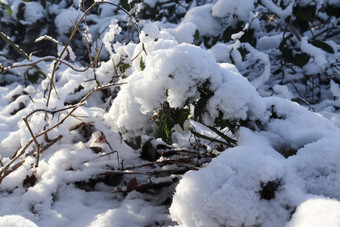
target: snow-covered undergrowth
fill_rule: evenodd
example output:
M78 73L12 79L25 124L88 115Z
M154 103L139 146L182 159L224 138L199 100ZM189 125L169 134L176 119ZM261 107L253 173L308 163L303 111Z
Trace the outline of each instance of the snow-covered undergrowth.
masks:
M40 58L34 55L11 66L11 61L1 61L0 114L0 226L263 226L339 226L340 189L340 135L338 109L340 93L336 75L339 44L334 41L315 42L316 35L307 32L291 36L301 21L317 15L304 15L300 10L320 11L318 23L328 15L319 0L310 8L308 1L300 1L298 6L290 1L280 1L280 6L269 0L255 1L218 0L184 3L175 9L175 18L168 11L172 5L163 1L146 1L140 4L130 0L130 13L148 16L164 6L167 10L156 12L168 16L168 21L140 20L143 29L137 36L132 29L120 22L132 19L114 5L97 3L98 15L88 13L87 24L81 28L90 60L89 67L84 66L84 57L78 54L85 51L56 42L57 57ZM60 42L67 43L70 29L86 9L77 11L64 0L58 5L49 2L44 8L36 2L6 1L0 2L14 12L2 18L0 23L13 22L33 26L47 15L54 16ZM269 31L260 24L267 19L269 24L276 20L277 27ZM326 83L313 88L315 79L321 81L323 76L329 76ZM0 49L0 60L12 49ZM29 71L22 65L36 63ZM309 109L291 100L301 100ZM329 16L332 26L337 23L333 16ZM84 2L74 1L74 6L80 6ZM325 1L324 8L335 2ZM319 99L315 106L308 102ZM111 1L116 5L123 1ZM280 30L286 22L286 30ZM130 40L127 45L121 39ZM322 114L311 112L313 108ZM294 21L289 23L291 13Z
M238 146L224 152L210 163L207 167L196 172L190 172L185 175L178 185L170 211L175 220L186 226L284 226L292 216L291 226L301 226L301 223L314 223L315 219L320 226L328 222L332 226L337 226L339 222L339 212L332 206L339 206L339 172L340 166L338 162L340 155L338 151L340 135L339 129L322 117L311 113L293 103L275 98L267 98L263 101L270 107L275 105L274 109L281 119L270 119L265 125L266 131L256 132L243 128L239 131ZM311 216L308 211L302 215L304 209L325 209L319 213L315 211ZM277 152L279 151L283 154L293 151L296 155L286 158ZM316 199L322 200L322 208L319 203L307 202ZM331 198L333 203L327 203ZM299 211L295 215L295 208ZM325 216L324 211L330 215Z

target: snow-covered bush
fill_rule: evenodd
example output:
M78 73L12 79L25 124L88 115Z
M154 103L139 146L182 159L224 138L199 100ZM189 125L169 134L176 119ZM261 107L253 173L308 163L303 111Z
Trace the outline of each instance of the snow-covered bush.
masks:
M161 32L154 25L150 25L144 29L141 35L142 42L135 48L135 55L141 50L143 45L147 54L141 54L133 62L133 73L125 80L127 83L118 94L107 115L107 119L115 130L119 131L128 137L140 136L144 134L151 135L155 134L157 121L159 127L163 127L170 135L172 128L167 118L173 118L174 122L183 125L191 111L192 118L210 126L220 126L217 122L218 117L221 121L234 120L259 119L263 118L264 104L259 101L260 97L246 79L240 75L235 67L226 63L219 65L210 54L198 47L188 44L178 44L167 32ZM145 64L145 68L140 69L140 63Z

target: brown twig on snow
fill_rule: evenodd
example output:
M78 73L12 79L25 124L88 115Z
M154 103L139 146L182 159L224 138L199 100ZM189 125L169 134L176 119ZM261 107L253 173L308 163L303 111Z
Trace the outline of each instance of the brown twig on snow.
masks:
M23 119L29 131L36 146L36 151L37 155L36 160L36 165L34 166L38 167L39 160L40 156L40 145L37 140L37 139L34 134L27 120L27 117L23 118Z
M57 123L41 132L33 136L32 137L26 144L26 145L17 151L15 156L7 163L0 169L0 176L20 157L24 154L27 149L34 141L35 140L41 136L44 135L55 128L64 123L65 120L73 114L80 106L85 105L85 103L86 99L90 97L94 92L110 87L110 86L126 84L124 83L111 83L106 85L100 86L90 91L78 104L72 105L72 108L70 107L63 108L59 110L53 110L55 111L47 110L43 110L41 109L35 110L30 113L25 117L26 119L34 113L38 111L43 111L47 113L54 113L69 109L71 109L72 110L68 113L60 120Z

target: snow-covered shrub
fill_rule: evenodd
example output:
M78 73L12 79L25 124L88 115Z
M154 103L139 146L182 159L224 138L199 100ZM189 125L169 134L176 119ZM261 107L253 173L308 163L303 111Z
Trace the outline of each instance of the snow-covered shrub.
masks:
M317 205L306 206L316 199L326 204L329 200L324 197L336 200L324 206L336 207L340 198L338 190L340 177L339 173L340 165L338 161L340 157L339 148L340 130L321 116L312 113L294 103L278 98L264 98L268 111L273 107L274 111L259 133L243 128L239 131L238 146L234 148L229 149L215 159L205 168L195 172L187 172L177 187L170 210L173 219L183 226L285 226L297 208L297 213L293 215L291 226L298 226L302 223L309 223L310 215L309 210L318 210ZM337 212L326 217L320 212L319 219L314 217L317 223L339 223L339 216Z
M128 139L145 134L154 135L156 131L156 121L166 121L157 124L165 124L170 135L172 128L169 124L169 120L161 116L161 108L169 118L174 118L175 122L182 125L191 112L193 118L207 125L212 126L216 125L217 118L224 120L230 120L263 119L264 104L259 101L260 97L246 79L240 75L235 67L226 63L219 65L212 56L202 49L191 44L179 44L167 32L161 32L153 25L148 25L141 34L141 39L147 54L142 54L134 60L133 65L134 72L125 80L126 84L117 95L107 116L108 121L114 129L124 134ZM142 43L136 46L135 55L142 49ZM171 116L171 111L177 112L177 116ZM141 62L146 65L144 69L139 66Z

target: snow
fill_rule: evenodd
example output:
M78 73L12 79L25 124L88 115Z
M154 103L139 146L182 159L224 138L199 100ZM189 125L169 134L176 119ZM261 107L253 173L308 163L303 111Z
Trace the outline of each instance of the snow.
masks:
M273 2L270 0L261 0L262 4L267 7L270 11L274 13L283 19L284 19L291 15L292 14L293 2L292 2L284 9L283 9L278 6Z
M259 48L261 50L266 50L276 48L278 48L280 44L282 37L282 36L280 33L279 35L269 36L260 37L257 41L257 48Z
M0 226L4 226L19 227L25 226L26 227L37 227L37 225L33 222L28 219L21 217L23 216L17 215L7 215L0 217Z
M326 65L327 67L327 62L325 54L325 52L319 48L316 47L308 43L308 41L307 37L303 37L301 41L301 49L310 55L314 58L314 62L322 69L325 69Z
M192 22L192 23L196 25L201 35L210 35L215 34L218 30L222 29L221 26L220 22L211 14L212 9L211 5L207 4L202 6L195 7L189 10L186 14L184 19L182 23Z
M178 43L184 43L182 42L189 43L193 43L194 39L194 36L197 29L197 26L191 22L184 22L180 24L174 29L170 30L169 29L169 33L173 35L176 39Z
M311 213L324 208L320 208L321 203L303 202L312 196L325 196L339 200L340 196L337 190L340 186L338 181L340 165L337 161L340 157L337 151L339 144L339 130L320 116L309 113L301 107L279 99L270 98L266 102L268 107L274 104L282 107L275 109L278 113L284 113L285 120L269 120L266 127L267 132L257 133L244 128L239 131L238 147L226 151L213 161L205 168L195 172L187 172L176 188L176 192L170 211L173 219L183 226L253 226L257 225L266 226L284 226L289 219L290 213L294 207L298 207L297 212L291 222L293 226L309 226ZM279 181L274 198L268 199L262 198L263 183ZM328 222L338 223L340 219L337 211L322 219L326 212L314 217L323 225ZM297 154L286 159L277 152L278 149L288 149L281 146L287 146L297 149ZM324 130L319 134L312 131L313 123L318 119L318 126L323 121ZM324 204L325 209L334 209L340 202L335 201ZM294 121L290 127L289 121ZM278 147L278 142L283 144Z
M45 11L44 9L39 3L35 2L29 2L25 3L25 11L24 13L25 23L22 24L31 24L35 23L40 19L42 19L45 15L44 16Z
M297 226L324 226L335 227L340 225L340 205L339 201L323 198L314 198L310 199L298 206L297 210L292 219L286 226L292 227Z
M275 85L274 87L273 85L273 90L278 97L284 98L290 100L293 98L293 94L289 91L288 87L284 85Z
M218 17L225 17L229 14L234 14L238 16L241 20L245 20L251 11L254 7L254 1L252 0L251 1L247 0L218 0L212 7L212 15Z
M59 33L62 34L66 34L70 33L74 25L81 16L82 14L82 12L72 7L68 9L63 9L62 11L58 13L58 15L55 20L56 25Z

